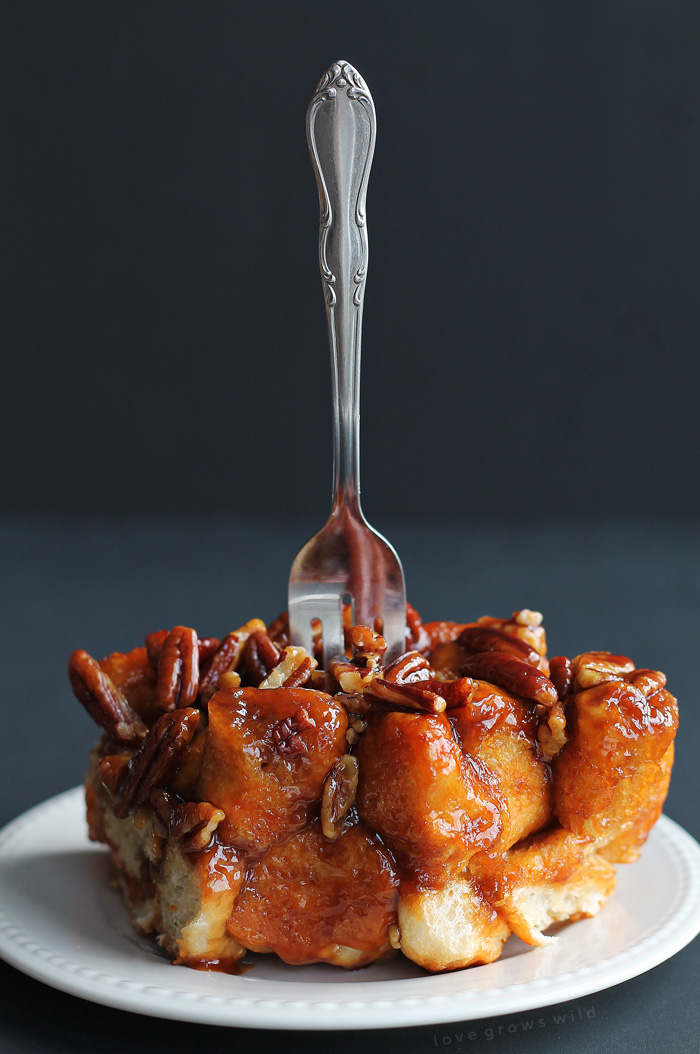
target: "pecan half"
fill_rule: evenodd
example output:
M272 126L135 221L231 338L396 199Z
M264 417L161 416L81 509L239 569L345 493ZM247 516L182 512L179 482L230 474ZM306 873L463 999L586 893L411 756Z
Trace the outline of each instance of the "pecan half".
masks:
M469 657L461 667L460 673L486 681L524 699L528 699L548 707L554 705L558 700L557 691L549 678L529 664L504 653L497 652L486 652Z
M157 672L163 646L169 634L168 630L164 629L159 631L155 631L147 635L145 639L145 643L149 662L152 668Z
M282 687L289 688L300 687L308 681L312 672L316 665L316 660L307 655L303 660L288 676L284 681Z
M162 789L153 789L149 796L149 800L170 836L177 841L183 840L182 850L186 852L196 852L207 848L216 829L225 817L224 812L207 802L197 802L181 801L176 795Z
M268 635L273 642L279 647L285 649L289 644L289 623L288 612L284 611L272 622L268 625L267 630Z
M544 673L548 674L548 667L546 657L546 636L542 622L542 616L540 612L523 609L514 612L510 619L494 618L490 616L482 616L476 620L478 625L500 630L525 641L540 657L539 669Z
M386 710L387 708L378 698L374 698L369 694L336 692L333 697L335 701L342 705L349 714L364 717L370 714Z
M386 639L369 627L355 624L350 631L350 640L354 650L354 660L358 665L367 666L377 666L387 647Z
M216 652L220 644L219 638L213 637L198 638L198 651L200 667L204 663L210 660Z
M400 684L390 682L382 678L375 678L363 694L380 703L381 708L400 708L414 711L438 714L446 710L446 701L438 692L425 686L425 682L420 681Z
M160 630L146 636L145 641L149 663L157 673L163 646L169 635L169 630ZM214 637L198 638L198 654L200 667L210 659L216 651L220 643L219 639Z
M587 652L575 657L572 661L573 681L572 687L574 692L585 690L597 684L619 679L625 679L625 675L634 671L634 663L629 658L607 652Z
M549 660L549 676L557 691L558 696L561 701L567 698L570 693L573 679L573 671L571 661L565 656L556 656Z
M656 671L648 669L637 669L626 675L625 679L636 688L640 689L647 699L661 689L665 688L667 680L665 675L660 671Z
M306 754L306 745L303 740L300 733L309 728L316 727L315 722L304 707L298 707L292 716L277 723L273 729L273 740L280 755L289 758Z
M132 756L118 783L117 792L118 800L114 808L115 816L124 819L132 806L147 802L152 789L165 786L177 772L183 755L197 728L200 712L192 707L168 712L162 715L150 730L143 743Z
M107 755L102 757L97 761L96 770L97 776L109 792L116 796L119 781L129 761L128 755Z
M75 650L70 657L68 664L68 673L73 692L95 722L112 737L125 743L133 743L143 738L146 734L146 726L130 705L122 692L118 689L96 661L85 650Z
M405 683L429 680L433 672L430 663L418 650L411 650L400 656L384 670L384 679L396 683Z
M540 721L537 732L537 736L544 762L549 762L557 756L567 741L566 726L566 714L562 703L559 699L553 706L547 707L545 712L539 716Z
M321 823L324 836L333 842L341 832L345 820L355 800L359 771L359 764L357 758L346 753L335 762L324 782L321 807Z
M428 688L443 698L445 702L447 711L467 704L471 701L477 688L477 683L471 677L461 677L455 680L445 681L434 679L422 683Z
M215 652L208 668L202 677L200 685L200 696L202 703L206 704L214 693L223 685L219 683L223 675L237 670L243 649L251 633L259 630L265 632L265 625L260 619L254 618L235 631L230 632L222 639Z
M176 795L162 788L154 788L149 795L149 801L166 827L170 825L170 819L172 811L180 800Z
M464 627L457 640L459 646L472 653L478 653L496 651L508 654L534 666L538 665L540 658L539 654L524 640L512 634L499 629L476 625Z
M309 679L311 672L317 665L316 660L309 656L304 647L288 646L284 650L281 660L261 683L259 688L297 687L302 685Z
M196 700L199 688L199 658L198 639L195 629L177 626L171 630L162 647L159 663L155 695L155 701L158 708L164 711L192 706Z
M184 852L196 852L207 848L219 823L225 819L225 812L207 802L179 802L172 810L170 815L169 832L172 838L176 840L182 840L182 848Z
M531 627L540 627L543 621L543 617L542 613L528 609L523 609L513 612L512 620L516 625Z
M411 650L426 651L430 646L431 642L430 637L424 627L421 617L411 604L406 603L406 651Z
M349 694L360 693L367 688L376 675L378 669L374 666L358 666L344 656L336 656L328 662L328 673L337 683L342 691Z
M265 630L257 630L252 632L245 643L241 656L240 665L248 680L255 686L259 686L265 679L270 672L280 661L280 650L270 639Z
M201 682L200 693L202 702L207 703L219 686L219 682L223 674L234 671L247 636L242 641L236 632L231 632L224 637L211 661L210 665Z

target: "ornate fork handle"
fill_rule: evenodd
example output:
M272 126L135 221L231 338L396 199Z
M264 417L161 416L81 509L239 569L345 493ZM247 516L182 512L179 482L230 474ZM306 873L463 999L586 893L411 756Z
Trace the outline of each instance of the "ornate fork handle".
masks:
M363 300L368 260L368 240L365 211L366 193L376 136L376 114L370 93L360 74L347 62L341 61L333 64L320 80L307 110L307 138L318 183L320 203L319 262L324 286L331 353L334 414L334 468L332 513L338 513L345 503L359 511L359 386Z

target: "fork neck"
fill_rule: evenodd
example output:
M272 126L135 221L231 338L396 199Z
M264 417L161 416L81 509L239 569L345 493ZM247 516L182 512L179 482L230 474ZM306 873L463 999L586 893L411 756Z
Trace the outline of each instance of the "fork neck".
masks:
M334 454L333 469L333 492L331 516L337 517L345 510L361 515L360 494L359 437L360 356L361 306L352 305L350 325L345 325L343 305L336 303L335 318L329 320L332 368Z

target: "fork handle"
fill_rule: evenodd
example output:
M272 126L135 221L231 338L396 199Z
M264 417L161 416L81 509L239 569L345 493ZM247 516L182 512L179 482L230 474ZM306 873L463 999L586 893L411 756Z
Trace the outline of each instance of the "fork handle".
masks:
M333 64L320 80L307 110L307 139L318 183L320 204L319 260L325 296L331 354L334 419L333 516L346 506L360 512L359 453L359 417L361 330L364 292L368 260L368 241L365 210L366 194L376 135L376 114L370 93L360 74L348 63L342 60Z

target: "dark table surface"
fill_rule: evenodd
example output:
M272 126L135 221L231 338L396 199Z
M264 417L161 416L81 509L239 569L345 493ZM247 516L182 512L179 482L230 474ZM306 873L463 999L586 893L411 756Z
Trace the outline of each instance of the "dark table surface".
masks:
M3 685L7 748L0 771L0 824L47 797L81 782L95 729L69 691L65 670L67 655L78 646L98 656L138 645L148 631L179 623L195 626L202 635L223 633L255 614L270 620L285 606L285 584L290 561L315 524L280 519L272 523L239 518L88 521L15 519L0 521ZM398 521L379 525L398 547L404 561L410 599L426 618L470 619L481 614L506 615L520 606L543 610L551 655L597 648L630 655L638 665L665 670L682 709L677 758L665 812L699 838L700 734L695 682L700 591L700 524L637 520L600 523L508 522L449 524ZM362 1044L367 1051L620 1051L700 1051L700 941L694 941L667 963L612 989L541 1011L461 1024L334 1035L331 1043L341 1052ZM176 1023L105 1008L47 988L0 961L0 1052L110 1052L194 1049L293 1050L326 1049L332 1037L317 1033L278 1033ZM529 1018L537 1017L537 1032L526 1029Z

